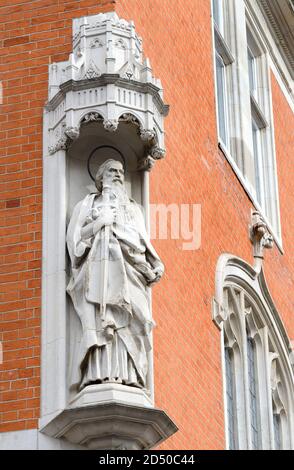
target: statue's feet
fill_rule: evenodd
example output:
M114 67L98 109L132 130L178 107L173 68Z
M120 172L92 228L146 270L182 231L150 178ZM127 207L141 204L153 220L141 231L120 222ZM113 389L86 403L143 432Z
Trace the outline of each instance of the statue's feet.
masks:
M132 387L141 388L139 389L144 389L144 386L140 383L133 381L128 381L124 380L121 382L125 385Z
M103 380L103 383L115 383L122 384L123 382L121 378L117 377L113 378L107 378Z

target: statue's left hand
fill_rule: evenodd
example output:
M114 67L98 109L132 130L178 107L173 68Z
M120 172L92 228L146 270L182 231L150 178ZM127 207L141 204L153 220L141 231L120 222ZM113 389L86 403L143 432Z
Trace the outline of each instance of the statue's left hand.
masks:
M155 325L154 321L153 320L151 321L147 321L144 325L144 326L143 330L145 335L148 336L151 332L153 328Z
M162 277L164 272L164 268L163 265L160 265L153 268L153 272L155 276L155 279L151 282L153 283L158 282L161 278Z

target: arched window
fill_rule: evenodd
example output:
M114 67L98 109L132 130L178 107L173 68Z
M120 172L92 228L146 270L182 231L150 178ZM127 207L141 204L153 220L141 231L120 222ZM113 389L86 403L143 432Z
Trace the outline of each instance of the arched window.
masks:
M240 259L227 255L222 255L218 264L216 280L216 295L214 301L213 319L221 330L223 358L224 395L227 449L294 449L293 427L294 421L294 378L289 356L291 351L290 343L283 325L268 292L263 273L257 274L253 268Z
M234 366L233 362L234 360L234 356L232 351L229 347L225 347L225 360L226 382L226 391L227 405L228 425L229 443L229 447L233 450L237 448L237 444L236 440L237 436L236 427L236 398L235 383Z
M257 370L256 363L256 351L254 341L248 334L247 337L247 353L248 375L248 387L250 407L250 419L251 437L251 441L252 449L257 450L260 448L261 435L260 428L260 410L258 396Z

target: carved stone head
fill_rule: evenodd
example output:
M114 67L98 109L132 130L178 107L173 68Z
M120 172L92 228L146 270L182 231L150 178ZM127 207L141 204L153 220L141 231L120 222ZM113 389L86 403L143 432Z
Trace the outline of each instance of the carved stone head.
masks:
M107 181L111 185L124 185L124 169L123 164L119 161L113 159L109 159L100 165L95 177L95 182L98 192L101 194L103 186L103 182Z

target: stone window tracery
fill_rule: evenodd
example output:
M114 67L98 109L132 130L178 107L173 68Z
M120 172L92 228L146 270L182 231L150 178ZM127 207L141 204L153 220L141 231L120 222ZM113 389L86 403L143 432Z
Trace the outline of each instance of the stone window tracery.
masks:
M213 313L214 320L221 330L223 359L224 398L227 448L252 450L259 449L293 449L294 445L294 381L291 357L291 343L287 336L281 321L266 287L263 271L257 274L252 267L238 258L230 255L221 255L217 271L217 287Z

